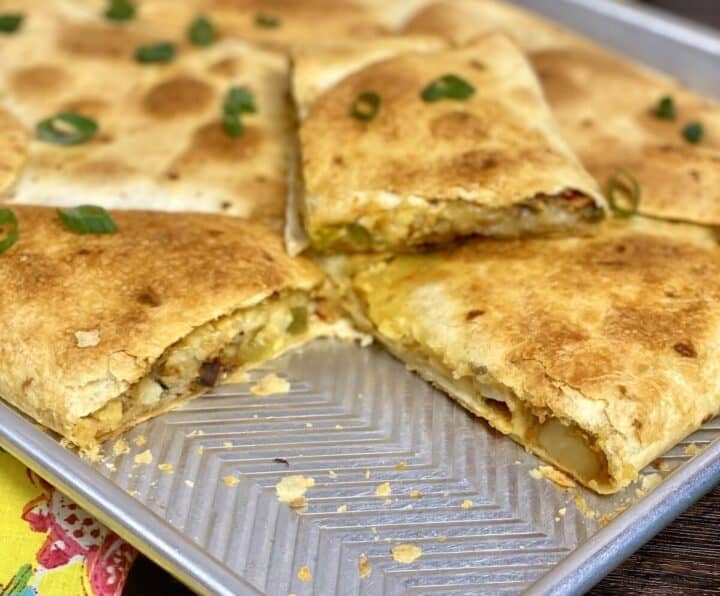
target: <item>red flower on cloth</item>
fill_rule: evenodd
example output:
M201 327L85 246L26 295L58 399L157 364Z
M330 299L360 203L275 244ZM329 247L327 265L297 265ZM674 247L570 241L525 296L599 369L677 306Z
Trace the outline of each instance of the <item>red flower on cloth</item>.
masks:
M78 506L37 475L29 471L30 481L43 490L43 494L26 504L23 510L22 517L34 531L46 533L47 537L36 556L38 564L46 571L66 565L75 560L84 560L88 580L93 596L120 596L130 568L137 555L135 549L121 539Z

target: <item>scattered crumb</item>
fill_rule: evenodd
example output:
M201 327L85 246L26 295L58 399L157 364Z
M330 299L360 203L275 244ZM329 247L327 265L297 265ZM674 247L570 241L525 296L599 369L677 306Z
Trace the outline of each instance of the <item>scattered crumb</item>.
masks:
M636 495L640 498L644 496L651 491L661 483L663 479L661 475L657 473L647 474L641 475L640 480L640 487L636 491Z
M235 476L231 475L227 475L223 477L223 479L224 484L228 487L233 487L237 485L241 481Z
M348 509L346 504L339 506L336 511L339 513L346 513Z
M410 544L398 544L391 549L392 557L394 561L408 564L413 562L419 558L422 554L422 550L417 546Z
M342 430L344 427L342 425L338 424L336 424L335 427L336 430Z
M337 478L337 474L335 471L331 470L329 471L328 472L328 476L331 478Z
M308 582L312 581L312 574L310 570L307 566L302 566L299 570L297 574L298 579L303 582Z
M99 462L103 458L103 454L99 445L94 446L80 449L80 456L84 459L95 463Z
M379 536L376 535L373 540L375 541L373 542L378 542L379 540Z
M205 434L204 431L200 430L192 430L188 435L187 433L186 438L192 438L198 436L202 436Z
M223 447L228 448L229 448L233 447L233 443L230 441L224 441L223 443Z
M189 487L194 487L194 481L187 479L183 482Z
M389 482L385 482L377 486L375 493L376 496L381 497L387 497L392 493L392 489Z
M371 474L370 470L368 469L367 468L364 472L364 477L367 479L369 479Z
M684 453L689 456L694 456L701 452L701 448L697 445L693 443L688 444L684 449Z
M203 455L205 448L203 445L199 445L197 449L197 454L199 455Z
M544 477L562 488L572 488L576 486L575 482L568 476L564 473L550 465L542 465L529 471L530 476L537 480L538 480Z
M473 507L473 501L468 499L464 499L461 505L461 507L464 509L468 509L472 507Z
M250 388L251 394L258 396L266 396L288 392L290 388L290 384L287 380L280 377L274 373L270 373L259 380Z
M401 471L406 469L407 467L407 463L405 462L399 462L394 466L396 470Z
M113 472L117 470L115 464L108 462L104 464L109 470L113 471Z
M391 498L387 498L384 500L384 504L386 505L390 505L393 502Z
M554 521L556 522L560 522L561 520L562 519L558 516L555 516Z
M377 528L373 526L372 528L371 526L371 531L375 536L378 533Z
M158 469L163 472L169 474L173 474L174 472L174 468L172 464L168 463L162 463L158 465Z
M153 460L152 452L148 449L134 456L134 464L150 464Z
M414 490L410 492L410 497L413 498L420 498L424 495L418 490Z
M136 490L133 490L130 489L126 490L127 494L133 497L137 496L140 493Z
M276 486L276 493L279 501L287 504L293 508L299 508L304 507L307 503L305 496L307 489L312 487L316 484L313 478L307 478L302 475L287 476L280 480Z
M594 519L598 516L598 512L589 507L587 503L583 497L577 494L574 499L575 504L582 514L586 517L590 519Z
M312 428L312 423L308 422L304 425L308 428Z
M567 512L567 508L565 507L563 507L558 510L558 514L560 517L564 517L565 516Z
M372 572L372 566L364 553L359 556L358 562L358 566L359 574L362 579L366 578L370 576Z
M446 542L448 537L444 535L441 535L437 537L437 541L438 543L442 543Z
M125 439L119 439L115 441L112 448L114 456L119 456L128 453L130 449L129 445Z
M135 438L133 442L137 447L141 447L145 445L147 441L146 437L144 435L140 435Z
M76 344L77 348L84 348L97 346L100 342L100 333L96 328L95 330L85 331L79 331L75 332Z
M523 463L519 460L515 460L514 464L515 463L516 465L520 465Z

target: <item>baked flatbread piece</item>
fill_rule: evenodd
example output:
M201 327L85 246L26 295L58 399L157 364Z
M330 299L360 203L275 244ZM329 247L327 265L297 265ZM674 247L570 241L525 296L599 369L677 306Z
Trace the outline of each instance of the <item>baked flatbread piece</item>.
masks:
M603 187L620 170L626 171L638 181L641 191L640 211L646 214L671 219L716 225L720 224L720 104L689 91L670 78L624 58L530 12L492 0L460 0L435 3L418 12L405 26L405 33L440 35L460 46L480 36L499 31L510 35L527 53L540 79L549 103L565 137L585 166ZM704 134L697 144L690 143L683 136L684 127L693 123L701 123ZM673 118L658 118L657 113L660 101L669 96L675 105Z
M262 225L237 218L204 214L174 214L138 211L110 212L119 232L107 235L78 235L65 228L52 207L12 206L19 220L19 241L0 256L1 297L0 396L80 446L88 446L209 389L231 372L256 365L323 332L327 327L318 317L314 292L323 276L309 261L287 257L280 235Z
M162 63L140 63L134 58L138 47L165 40L134 25L116 25L97 19L80 20L75 12L70 16L61 12L49 26L33 26L33 14L29 15L20 32L0 37L0 105L21 122L31 140L25 167L5 201L72 206L92 189L92 202L107 208L218 212L260 220L281 229L283 223L291 116L288 101L288 61L284 55L255 48L236 40L225 40L201 49L183 41L184 31L180 31L175 59ZM88 141L73 146L48 143L37 138L36 124L67 110L95 120L98 132ZM244 133L237 137L229 136L222 123L223 104L232 86L249 89L258 111L243 115ZM7 132L0 128L0 145L4 145Z
M560 135L534 75L523 55L508 39L497 34L457 50L406 52L369 64L362 58L359 70L347 65L348 75L338 82L337 67L331 62L324 73L322 51L296 55L293 86L297 105L305 115L300 126L303 189L299 207L311 244L316 250L362 251L401 250L449 242L458 237L477 234L503 237L587 230L603 217L605 204L592 178L587 174ZM357 117L358 102L367 93L375 94L378 103L371 119ZM463 97L432 98L432 88L444 94L446 77L451 76L450 92L466 89ZM308 102L305 90L323 91ZM376 41L366 50L374 56L378 53Z
M641 469L720 411L717 364L720 353L720 249L710 230L685 224L614 220L593 238L529 239L514 241L473 240L453 250L430 254L389 257L330 257L328 267L339 281L348 309L401 359L476 415L599 493L614 493L636 478Z

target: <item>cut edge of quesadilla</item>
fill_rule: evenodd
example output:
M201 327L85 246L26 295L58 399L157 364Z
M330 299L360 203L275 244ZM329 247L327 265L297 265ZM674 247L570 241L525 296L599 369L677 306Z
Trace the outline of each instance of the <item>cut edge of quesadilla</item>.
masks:
M320 252L371 252L415 250L447 243L464 236L515 237L590 232L605 215L607 204L597 185L561 137L533 71L519 49L503 35L493 33L457 50L440 48L435 37L419 37L383 47L386 42L347 45L339 57L335 48L318 48L295 55L292 88L300 119L300 145L295 201L311 247ZM420 101L420 90L443 70L469 82L473 90L467 101ZM370 122L359 121L352 110L365 89L373 89L380 106ZM414 159L402 152L421 146L428 148ZM386 163L378 158L387 153ZM517 103L506 99L517 96Z

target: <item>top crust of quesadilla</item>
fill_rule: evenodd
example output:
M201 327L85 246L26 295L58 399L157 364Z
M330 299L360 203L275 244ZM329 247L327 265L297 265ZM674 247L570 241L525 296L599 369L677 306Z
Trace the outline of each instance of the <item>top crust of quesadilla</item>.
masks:
M174 214L134 211L110 213L120 231L111 235L76 235L64 228L52 208L13 206L19 220L20 240L0 256L2 341L0 347L0 395L82 446L123 428L212 386L226 367L231 369L272 356L312 334L313 317L310 293L323 276L310 262L286 256L281 237L266 227L236 218L197 214Z
M516 7L489 0L437 2L419 11L405 26L405 33L439 35L460 46L479 36L498 31L510 35L524 49L537 72L548 100L564 136L590 173L603 185L619 170L627 171L636 178L642 191L640 212L664 218L716 225L720 224L720 103L693 94L668 77L628 60L536 15ZM706 134L697 146L686 142L682 135L683 126L692 122L702 122ZM674 120L658 119L653 113L663 96L673 96L677 114Z
M711 231L687 225L637 221L625 225L615 221L593 238L510 241L472 241L456 249L431 255L399 256L359 270L349 285L357 317L373 327L380 339L427 378L437 383L466 407L600 493L616 492L634 479L643 467L720 411L717 364L720 351L720 248Z
M161 64L139 64L133 54L139 45L159 41L145 30L80 19L58 15L50 29L28 27L0 41L0 103L21 122L32 139L26 165L12 192L4 197L5 201L75 206L79 197L92 193L92 203L109 208L218 212L255 219L281 228L284 215L290 111L287 103L288 65L285 55L254 48L239 41L225 40L202 49L180 44L175 61ZM68 109L95 120L100 128L90 141L72 147L49 144L34 138L36 123ZM224 99L232 86L246 86L253 94L258 113L243 115L244 133L236 139L227 134L221 122ZM1 130L0 145L7 133Z
M364 66L318 96L311 105L300 129L304 194L302 207L305 226L315 249L366 250L398 249L446 242L463 235L478 234L505 236L573 230L603 217L604 202L595 185L560 136L530 67L512 43L502 36L490 36L460 50L403 54ZM459 76L475 87L475 94L463 101L424 102L419 95L430 82L449 73ZM359 121L350 111L358 95L371 89L381 97L380 109L372 122ZM307 81L297 81L297 74L311 73L323 85L322 69L303 66L304 58L319 62L320 53L297 57L295 89L309 89ZM298 98L300 107L309 104L304 97ZM338 72L333 70L330 77L338 79Z

